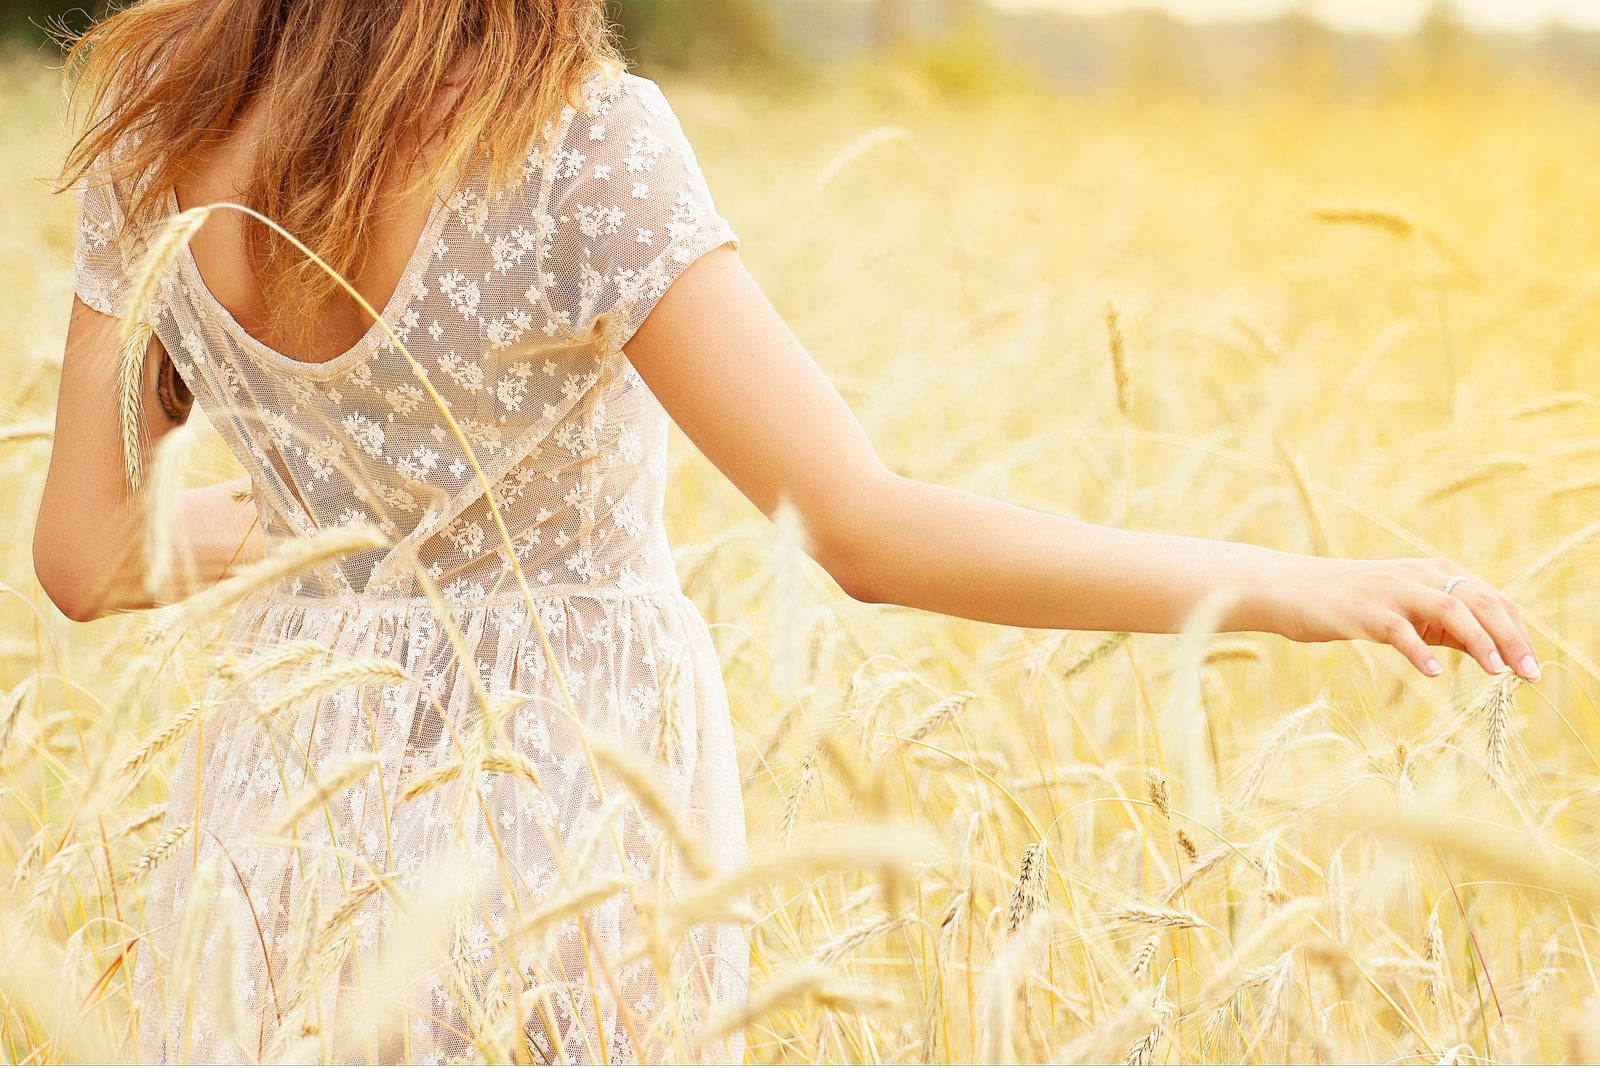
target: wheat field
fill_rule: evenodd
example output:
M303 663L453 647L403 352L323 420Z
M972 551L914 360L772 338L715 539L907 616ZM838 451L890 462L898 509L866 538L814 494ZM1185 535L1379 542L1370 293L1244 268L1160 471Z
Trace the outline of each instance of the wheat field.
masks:
M1131 636L1017 631L851 602L679 438L667 507L680 578L711 624L732 700L753 853L751 999L722 1025L744 1025L750 1062L1464 1062L1600 1060L1600 763L1600 588L1593 571L1600 526L1600 195L1590 173L1600 145L1596 100L1538 84L1429 86L1355 102L1284 96L1219 104L1159 92L1085 102L1008 87L951 100L916 75L860 72L804 89L678 80L666 84L749 264L899 472L1097 521L1350 556L1450 555L1519 598L1547 666L1536 687L1487 677L1454 653L1433 681L1378 646L1297 646L1269 636ZM59 82L33 56L0 64L0 308L0 487L0 1057L17 1064L132 1059L131 982L144 880L155 863L187 863L158 821L184 721L214 663L214 629L177 627L170 611L69 625L39 591L28 561L68 304L74 208L42 182L63 150ZM236 474L218 439L201 425L184 477L196 485Z

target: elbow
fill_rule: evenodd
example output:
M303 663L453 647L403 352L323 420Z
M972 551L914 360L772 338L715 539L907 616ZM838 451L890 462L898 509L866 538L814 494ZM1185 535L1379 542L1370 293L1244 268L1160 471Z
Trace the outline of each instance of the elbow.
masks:
M886 604L892 600L883 589L881 578L858 547L848 546L824 547L818 544L815 556L817 561L846 595L855 601L866 604Z
M63 552L54 540L35 535L33 546L34 573L41 589L60 612L70 620L81 623L94 621L108 614L105 598L89 569L84 567L81 560L74 560L71 553Z
M883 554L878 550L882 540L878 532L879 524L873 505L882 498L869 493L858 497L860 504L854 507L833 507L826 510L825 517L805 525L810 554L848 597L866 605L896 603L893 594L889 588Z

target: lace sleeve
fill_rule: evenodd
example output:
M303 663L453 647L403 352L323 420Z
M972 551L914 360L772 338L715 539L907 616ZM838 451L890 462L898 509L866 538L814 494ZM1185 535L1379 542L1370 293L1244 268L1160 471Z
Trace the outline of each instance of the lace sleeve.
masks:
M92 309L108 315L119 315L129 286L128 270L118 239L123 215L109 184L91 185L85 180L78 185L78 233L74 258L73 287L80 299Z
M568 332L583 337L597 330L606 353L620 352L676 277L701 254L729 243L737 248L738 237L715 209L707 184L676 116L655 83L626 74L594 99L589 113L574 116L562 144L548 164L553 175L549 207L543 222L550 237L541 278L551 318L546 333Z

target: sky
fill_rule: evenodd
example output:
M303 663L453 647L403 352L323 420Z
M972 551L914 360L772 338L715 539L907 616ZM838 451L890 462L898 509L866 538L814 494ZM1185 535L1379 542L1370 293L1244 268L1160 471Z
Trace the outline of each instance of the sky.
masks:
M1435 0L990 0L997 6L1014 10L1050 9L1091 15L1135 8L1158 8L1180 18L1199 22L1271 18L1298 9L1339 30L1404 35L1417 28L1432 7ZM1477 29L1533 33L1555 21L1579 28L1600 30L1600 0L1453 0L1453 7L1464 22Z

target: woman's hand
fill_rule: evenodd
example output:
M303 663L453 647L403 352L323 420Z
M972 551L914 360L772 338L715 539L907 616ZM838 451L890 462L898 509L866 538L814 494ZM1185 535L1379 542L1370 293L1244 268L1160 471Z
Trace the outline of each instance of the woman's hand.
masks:
M1498 673L1511 666L1524 678L1534 682L1541 676L1537 655L1515 603L1494 587L1446 558L1369 561L1290 557L1276 578L1265 584L1263 594L1271 630L1298 641L1313 642L1360 638L1392 645L1423 673L1435 677L1442 671L1429 646L1449 647L1470 654L1487 672Z

